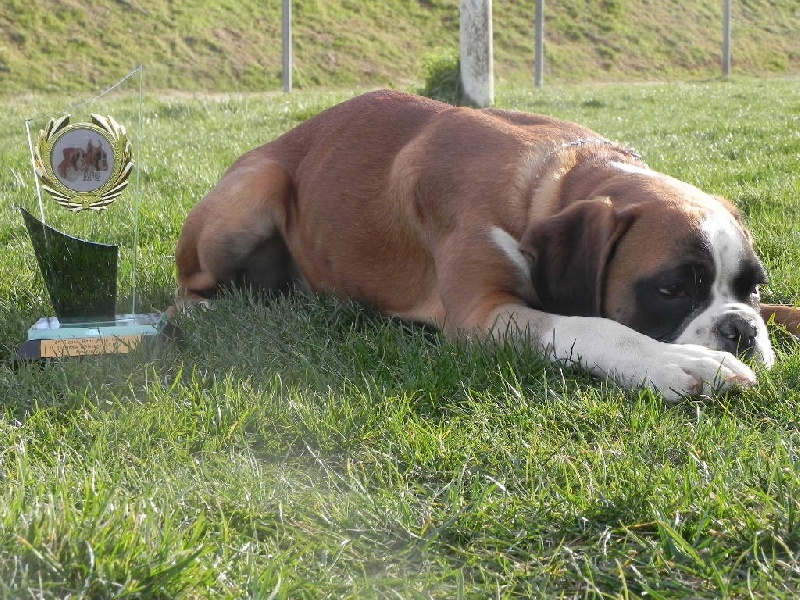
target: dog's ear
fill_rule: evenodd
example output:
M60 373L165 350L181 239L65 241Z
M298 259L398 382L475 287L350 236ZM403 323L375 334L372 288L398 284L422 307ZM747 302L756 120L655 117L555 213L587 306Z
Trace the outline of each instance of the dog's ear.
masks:
M606 270L617 243L633 221L633 210L617 211L608 197L597 197L576 203L548 218L530 225L520 241L520 249L529 261L533 286L544 311L560 314L586 316L602 316Z

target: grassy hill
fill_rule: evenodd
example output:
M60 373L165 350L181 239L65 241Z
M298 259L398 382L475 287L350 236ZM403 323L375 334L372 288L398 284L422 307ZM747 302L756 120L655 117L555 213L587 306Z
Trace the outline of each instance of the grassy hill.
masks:
M166 0L37 0L7 0L0 4L0 92L86 89L87 85L101 87L123 75L140 62L146 66L148 88L196 91L250 91L279 88L281 72L281 2L249 0L170 1ZM546 3L547 81L556 82L707 78L719 75L722 2L718 0L696 0L690 3L671 0L551 0ZM294 0L295 85L302 88L388 85L405 86L422 78L424 57L453 51L458 42L458 0ZM734 74L800 73L800 51L795 38L800 28L800 8L795 0L734 0ZM496 74L501 83L527 83L531 81L533 2L494 2Z

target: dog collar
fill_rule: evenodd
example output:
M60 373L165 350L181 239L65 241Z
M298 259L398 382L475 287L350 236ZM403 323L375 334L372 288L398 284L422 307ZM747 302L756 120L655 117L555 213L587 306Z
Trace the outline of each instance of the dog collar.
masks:
M641 155L633 149L603 138L582 138L563 143L554 148L545 156L545 160L550 158L551 155L563 149L575 147L580 147L588 145L597 145L610 147L628 156L639 160L643 160Z

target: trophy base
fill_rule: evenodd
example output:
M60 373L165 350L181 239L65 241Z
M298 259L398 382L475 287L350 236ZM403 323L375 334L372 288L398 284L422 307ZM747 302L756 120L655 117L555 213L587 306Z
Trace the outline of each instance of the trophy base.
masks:
M57 317L40 318L28 331L28 339L17 352L16 359L38 359L87 356L91 355L128 353L145 340L160 338L171 339L175 337L174 328L164 315L159 313L135 314L117 315L115 319L71 319L62 323Z

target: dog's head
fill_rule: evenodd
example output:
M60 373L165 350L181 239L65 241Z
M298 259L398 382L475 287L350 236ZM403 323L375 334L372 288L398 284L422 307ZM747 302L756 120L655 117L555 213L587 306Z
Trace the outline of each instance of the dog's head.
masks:
M659 341L696 344L754 359L770 367L775 357L760 310L759 285L765 282L765 272L752 247L751 238L732 204L711 196L690 185L642 168L622 164L613 166L620 172L592 190L597 194L586 200L571 202L557 214L532 224L522 238L520 248L530 259L533 286L541 308L552 313L609 317Z

